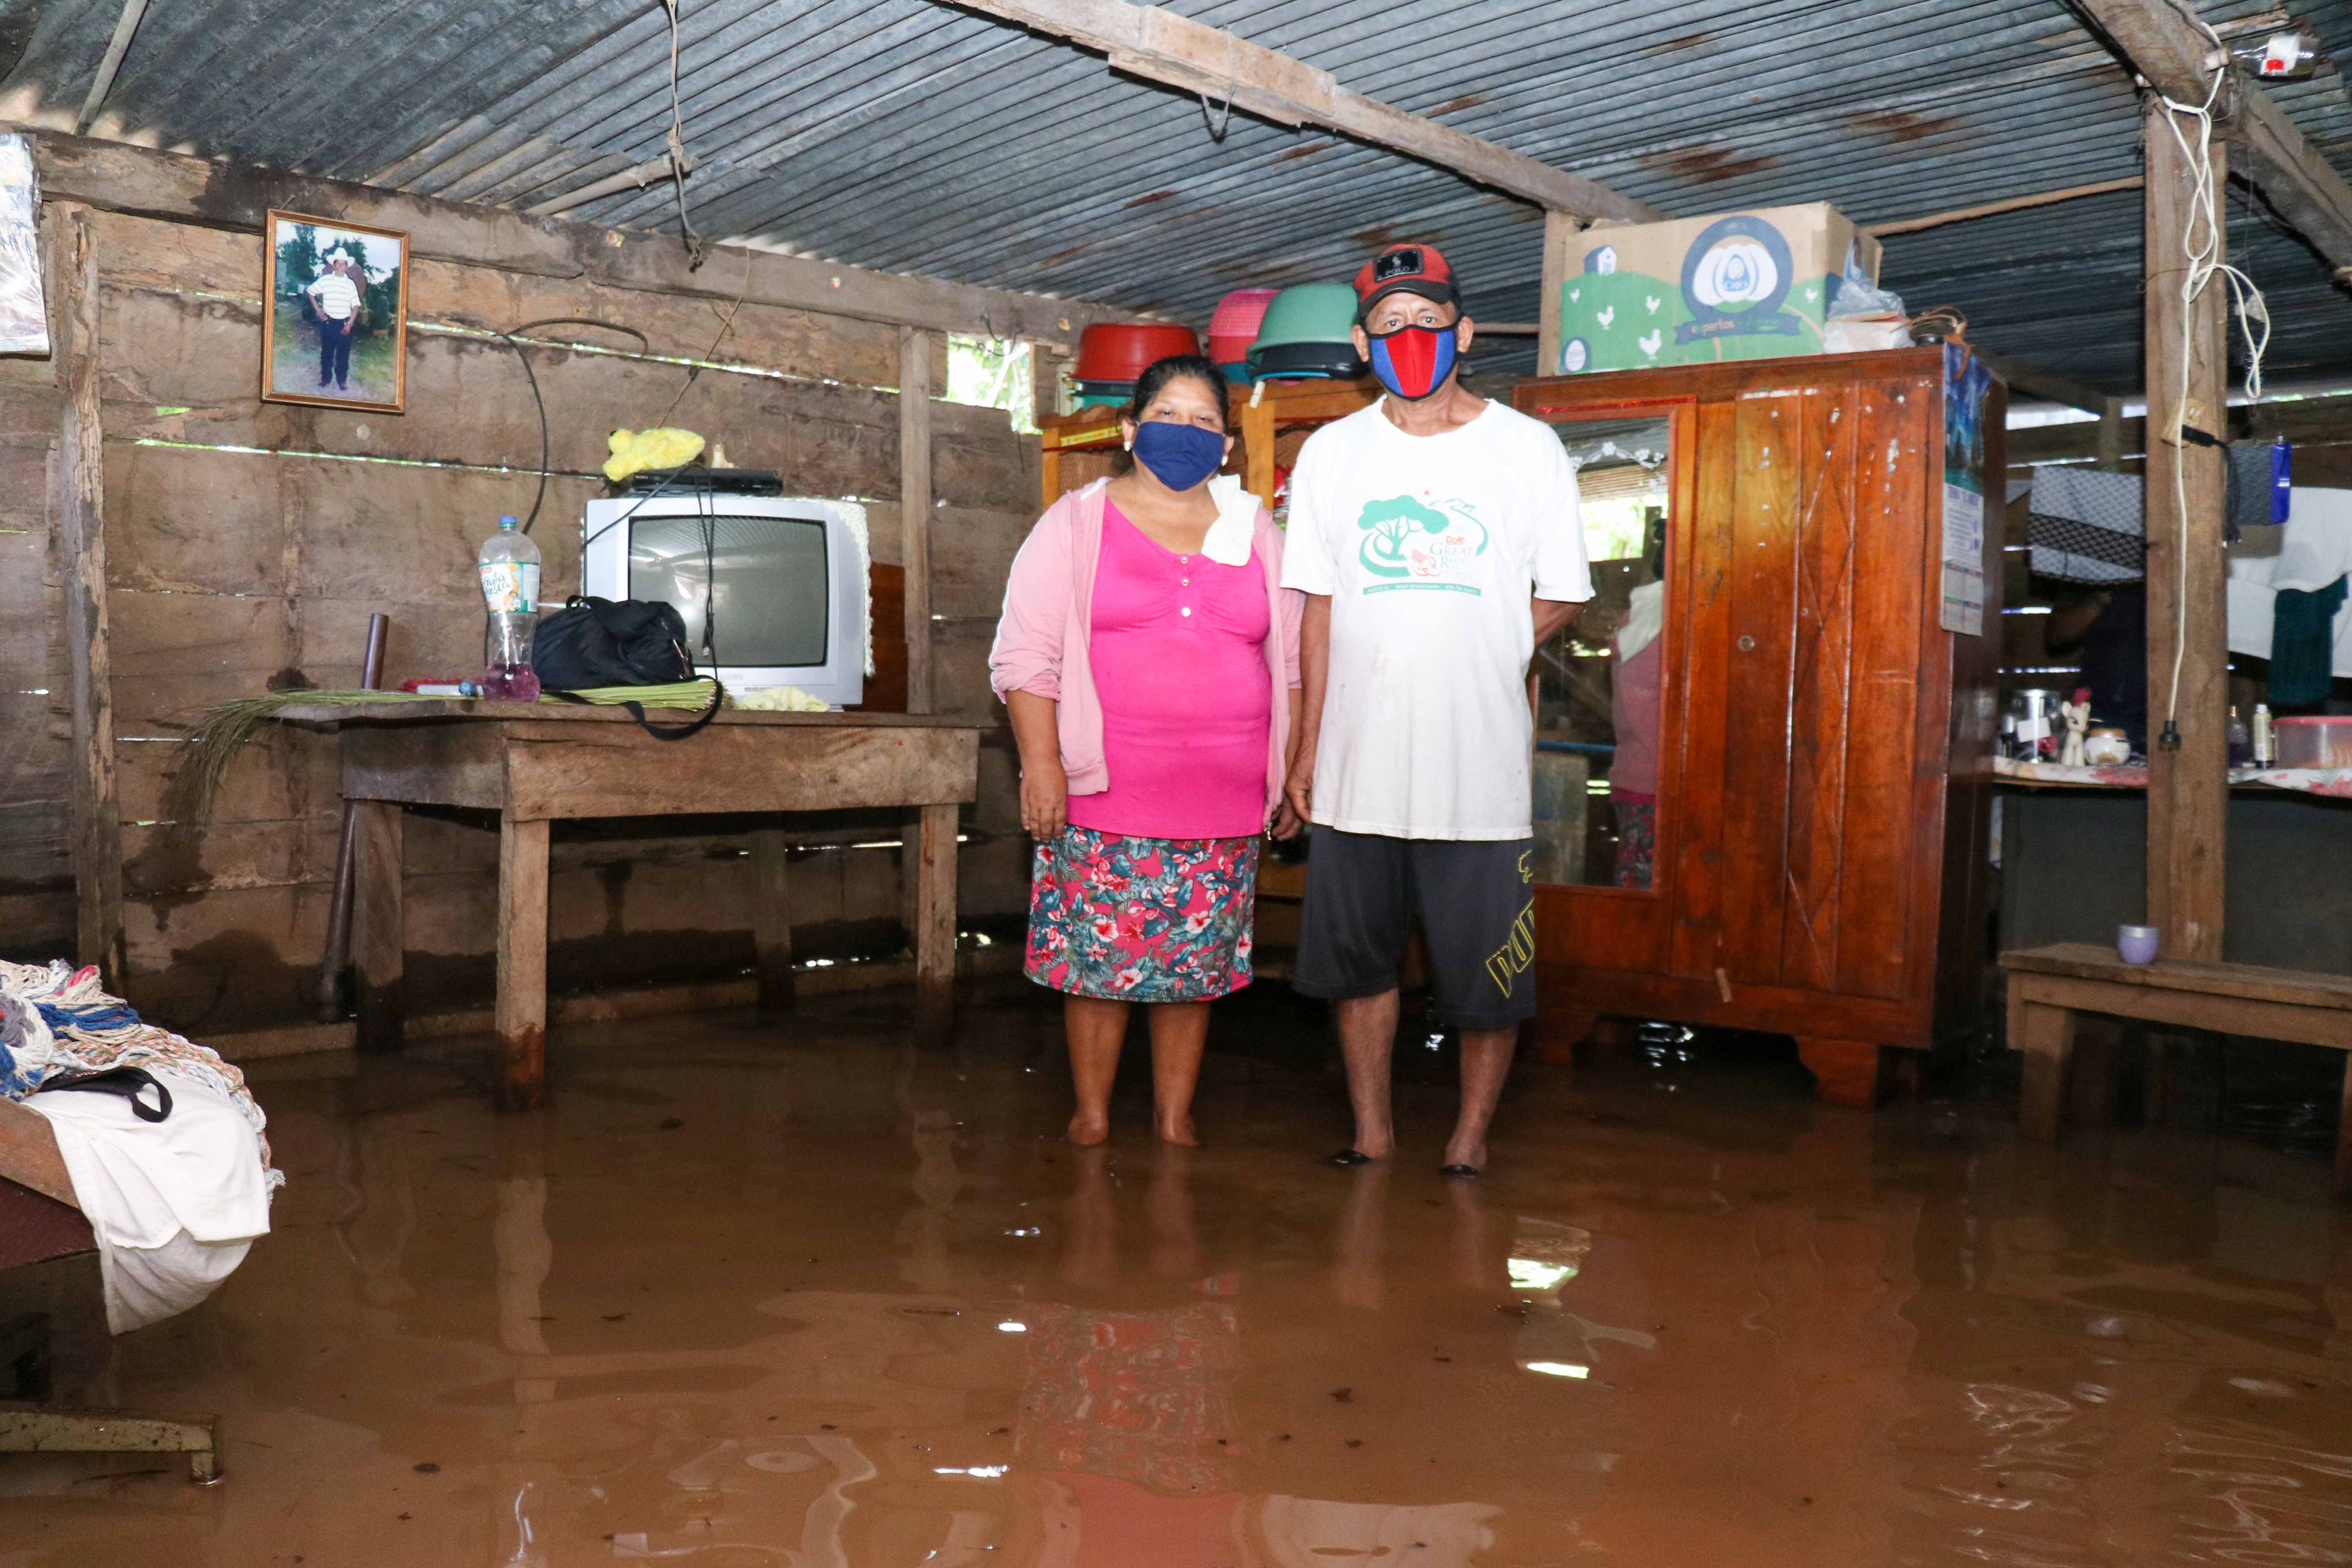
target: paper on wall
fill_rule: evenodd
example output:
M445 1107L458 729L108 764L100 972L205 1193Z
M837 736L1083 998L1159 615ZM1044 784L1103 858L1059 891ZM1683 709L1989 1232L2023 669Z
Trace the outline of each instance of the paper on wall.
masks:
M1987 583L1984 574L1986 458L1984 423L1990 375L1985 363L1958 342L1947 342L1945 348L1940 625L1944 629L1967 636L1983 636Z
M1943 485L1941 625L1944 629L1972 636L1982 636L1986 585L1981 565L1984 538L1983 497L1976 491L1948 482Z

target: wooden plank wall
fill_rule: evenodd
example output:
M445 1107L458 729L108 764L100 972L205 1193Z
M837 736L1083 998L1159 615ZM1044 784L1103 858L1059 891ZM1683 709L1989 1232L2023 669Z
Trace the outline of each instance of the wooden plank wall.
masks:
M501 513L529 510L541 452L537 416L514 352L485 331L550 316L587 317L635 326L651 344L578 327L546 330L612 350L530 349L551 428L551 479L537 526L551 603L577 586L577 524L613 428L668 420L720 441L736 465L777 468L793 491L865 499L877 562L900 560L898 331L889 325L753 302L740 304L422 257L412 261L408 413L394 416L259 402L261 238L154 217L98 213L106 510L131 997L146 1012L186 1030L303 1021L325 924L339 805L331 738L278 731L239 762L207 827L193 825L175 779L185 725L206 702L272 685L353 686L368 614L392 617L386 682L478 665L481 620L470 555ZM752 882L746 824L704 823L687 833L648 823L559 837L551 903L555 984L700 978L749 969ZM932 607L938 616L938 708L998 722L983 660L1006 567L1034 515L1037 454L1000 410L933 406ZM418 816L408 830L412 1010L488 995L497 837L482 822ZM829 848L803 853L793 866L793 919L804 953L896 921L902 907L897 851ZM13 807L0 816L0 897L57 875L58 715L43 712L39 744L0 743ZM984 745L982 800L966 823L963 915L1013 914L1027 879L1009 744ZM54 623L10 570L0 600L0 685L59 689L28 626ZM38 472L56 434L55 391L0 380L1 464ZM895 821L814 824L803 843L896 838ZM0 529L17 529L46 485L0 497ZM0 533L0 552L32 552L37 531ZM738 253L720 251L699 279L724 282Z
M50 634L61 614L59 569L52 552L53 471L59 428L59 395L53 364L46 360L0 359L0 957L28 961L73 952L76 912L69 853L68 767L71 725L62 700L68 684L61 644Z

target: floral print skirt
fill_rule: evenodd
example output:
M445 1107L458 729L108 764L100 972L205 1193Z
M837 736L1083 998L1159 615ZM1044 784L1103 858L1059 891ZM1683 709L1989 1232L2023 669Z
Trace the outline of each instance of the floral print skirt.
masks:
M1653 884L1654 854L1655 803L1618 800L1615 804L1619 837L1614 866L1614 883L1618 888L1648 889Z
M1068 826L1057 837L1036 847L1025 970L1032 981L1066 994L1109 1000L1154 1003L1209 1000L1234 992L1250 983L1255 883L1259 844L1256 837L1171 839L1121 836Z

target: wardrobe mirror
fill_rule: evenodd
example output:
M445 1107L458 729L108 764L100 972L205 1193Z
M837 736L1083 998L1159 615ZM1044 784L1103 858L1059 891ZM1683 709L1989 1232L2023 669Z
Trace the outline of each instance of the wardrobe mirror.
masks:
M1557 416L1556 430L1578 478L1580 518L1596 594L1576 621L1539 647L1535 663L1537 881L1647 890L1653 887L1658 790L1666 597L1665 562L1673 489L1672 419L1662 412L1633 416Z

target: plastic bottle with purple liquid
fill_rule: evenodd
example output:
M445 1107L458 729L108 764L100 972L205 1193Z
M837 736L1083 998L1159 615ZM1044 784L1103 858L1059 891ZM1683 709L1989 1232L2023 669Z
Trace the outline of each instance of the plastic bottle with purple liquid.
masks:
M542 559L537 544L519 530L515 516L500 516L499 531L478 552L478 574L486 605L483 696L529 701L539 699L541 687L531 664Z

